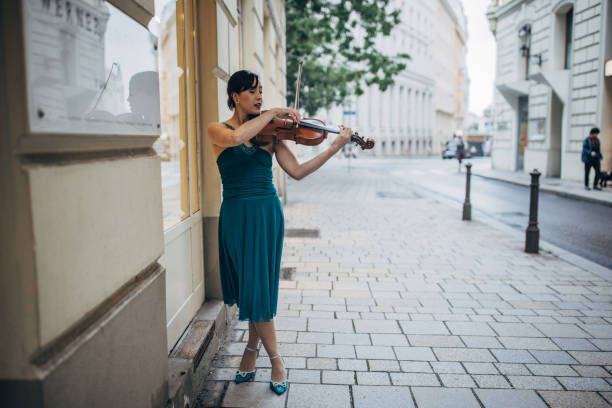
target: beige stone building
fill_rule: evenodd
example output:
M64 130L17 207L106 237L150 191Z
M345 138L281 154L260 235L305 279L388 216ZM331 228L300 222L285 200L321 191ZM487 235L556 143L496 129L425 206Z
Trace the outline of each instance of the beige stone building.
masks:
M280 0L48 0L3 1L0 6L0 209L3 213L0 294L2 333L0 337L0 388L4 405L24 407L190 407L234 311L222 303L217 256L217 228L222 185L206 132L207 123L229 119L225 90L228 77L240 67L260 73L266 92L265 107L285 104L285 43L284 2ZM282 194L282 175L276 167L277 185Z
M466 19L460 0L438 0L435 15L435 30L433 30L432 51L433 60L432 69L435 82L433 97L434 114L433 135L433 153L440 153L442 145L458 130L462 130L465 115L468 107L468 93L469 83L466 63L467 35Z
M489 8L488 17L497 45L496 77L493 108L495 125L492 158L493 167L504 170L531 172L535 167L546 177L559 177L566 180L583 181L584 165L581 161L582 142L592 127L600 127L603 157L602 170L612 171L612 69L606 72L605 67L612 59L612 0L583 1L579 0L492 0Z
M468 83L466 65L466 46L467 36L464 13L459 0L420 1L416 0L395 0L389 3L391 8L401 10L401 23L394 28L390 36L377 38L376 47L388 55L407 53L412 57L406 63L406 69L396 76L395 83L382 93L376 85L366 87L363 95L351 98L342 106L337 106L322 115L335 123L343 123L356 129L361 135L374 138L376 145L370 154L381 156L425 156L440 153L442 144L451 137L453 132L462 127L464 113L467 109Z

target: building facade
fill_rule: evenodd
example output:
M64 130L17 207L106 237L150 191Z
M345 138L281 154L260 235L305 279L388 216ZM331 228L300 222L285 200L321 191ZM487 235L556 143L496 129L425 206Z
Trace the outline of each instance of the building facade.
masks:
M580 181L584 175L581 159L582 142L593 126L601 128L602 151L604 158L602 169L611 170L612 156L611 114L612 110L612 78L605 75L604 65L612 58L612 1L552 0L512 0L500 1L496 0L491 3L488 13L491 29L495 36L497 45L496 76L493 107L495 124L492 163L498 169L529 172L536 168L545 176Z
M432 70L435 82L433 97L434 114L433 135L433 153L437 154L441 152L441 148L446 141L452 138L453 133L463 129L464 120L468 107L468 93L469 83L466 63L467 35L466 19L460 0L438 0L435 17L435 29L433 35L433 59Z
M0 4L0 59L1 171L2 247L0 285L1 312L0 393L7 406L48 407L191 407L235 310L222 303L217 252L217 229L221 198L221 182L206 131L209 122L228 120L226 85L230 75L241 67L260 73L266 92L265 107L285 104L285 21L283 0L20 0ZM277 165L274 169L278 190L282 195L282 173Z
M395 0L390 6L401 10L401 23L392 32L390 36L377 39L377 48L389 55L406 53L411 56L406 68L395 79L395 83L382 93L375 84L366 88L363 95L351 99L341 107L336 107L327 112L327 117L333 122L346 124L358 130L362 136L375 138L376 143L372 154L379 156L416 155L421 156L439 153L443 142L451 137L453 132L461 128L464 112L467 108L467 73L465 67L466 42L465 19L459 0L440 0L429 2L414 0Z
M364 95L356 99L355 105L357 128L367 130L367 134L377 141L373 152L377 155L428 155L432 149L433 95L434 80L431 73L432 53L432 29L435 12L434 3L411 0L392 2L391 6L402 10L401 18L403 23L394 29L389 37L379 38L377 45L385 54L406 53L412 57L407 63L407 67L396 79L395 83L383 93L375 86L368 87Z

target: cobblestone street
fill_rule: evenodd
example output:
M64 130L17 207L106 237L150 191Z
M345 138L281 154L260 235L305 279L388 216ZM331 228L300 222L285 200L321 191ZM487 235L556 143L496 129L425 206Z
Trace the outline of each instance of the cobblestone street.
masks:
M200 397L201 406L246 407L367 407L470 408L607 407L612 400L612 270L608 275L587 270L567 262L548 251L535 255L525 254L523 239L478 220L463 223L460 211L388 173L368 167L368 159L358 159L349 173L345 162L334 158L316 173L299 182L290 181L285 217L287 230L300 229L319 230L319 237L286 237L283 255L283 268L295 268L293 279L282 280L276 323L280 353L285 359L290 384L287 392L279 397L268 388L270 362L263 347L257 362L258 371L254 382L236 385L233 380L247 341L247 322L234 321L230 337L214 362L215 366Z

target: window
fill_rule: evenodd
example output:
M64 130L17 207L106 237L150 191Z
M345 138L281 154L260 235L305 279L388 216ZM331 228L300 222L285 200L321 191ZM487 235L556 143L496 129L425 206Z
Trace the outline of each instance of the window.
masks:
M564 69L571 69L572 46L573 28L573 7L565 14L565 56Z
M99 0L95 2L41 1L27 1L24 10L25 49L26 53L29 126L32 133L64 133L98 135L151 135L159 133L159 88L157 68L157 50L149 31L124 12L106 1Z
M194 78L188 77L187 72L195 73L194 60L194 36L186 34L193 32L193 13L185 13L185 9L191 5L191 0L157 0L156 11L160 22L159 45L159 63L161 106L161 135L153 146L161 158L162 176L163 223L164 231L188 217L199 209L199 191L197 164L198 151L195 133L195 99Z

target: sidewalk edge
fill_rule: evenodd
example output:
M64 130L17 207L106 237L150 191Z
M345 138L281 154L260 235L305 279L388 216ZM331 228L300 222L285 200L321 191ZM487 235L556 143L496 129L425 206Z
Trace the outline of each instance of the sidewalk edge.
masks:
M612 202L596 198L588 197L573 193L558 190L541 184L539 190L551 193L557 195L561 197L568 198L580 201L584 201L602 205L609 207L612 207ZM491 180L499 181L511 184L525 187L529 187L530 184L522 182L499 177L494 176L490 175L486 175L476 172L472 172L472 175Z
M583 257L570 252L544 240L540 240L540 246L543 250L548 251L564 261L594 274L604 280L612 283L612 270L589 260ZM472 208L472 215L477 215L476 220L471 222L481 222L510 235L518 239L524 239L524 232L515 229L493 218L479 210ZM438 196L433 195L430 190L421 190L427 191L427 195L434 200L451 207L456 207L461 206L461 203L446 197ZM461 208L457 208L457 217L461 216Z

